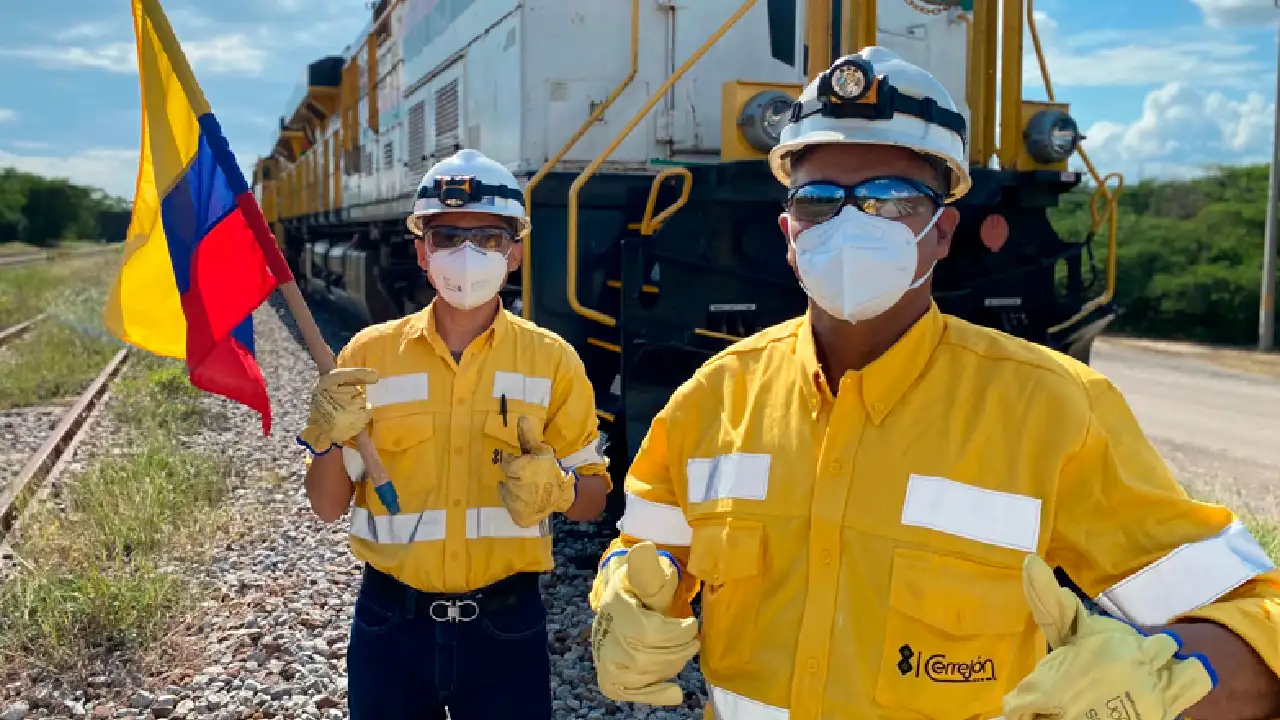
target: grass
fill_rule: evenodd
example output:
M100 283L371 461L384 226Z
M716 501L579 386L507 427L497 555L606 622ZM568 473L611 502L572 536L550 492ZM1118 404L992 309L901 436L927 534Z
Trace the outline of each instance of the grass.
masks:
M52 248L34 245L29 243L17 241L2 241L0 245L0 257L11 255L18 255L42 252L49 250L79 252L103 248L107 244L96 241L65 241Z
M109 275L83 279L40 294L40 304L19 311L30 315L45 311L46 317L23 335L0 348L0 376L5 379L0 385L0 410L52 402L76 396L91 382L122 344L104 328L101 316L109 288ZM0 271L0 312L4 311L3 298L5 276L24 269Z
M120 258L113 252L82 257L71 257L56 262L6 267L0 266L0 329L31 319L41 312L61 292L87 287L102 290L103 299L120 265Z
M186 382L184 370L179 362L135 355L114 387L108 413L124 430L118 446L129 452L104 456L63 487L64 512L51 505L39 508L13 549L21 564L12 576L0 581L0 672L34 664L61 673L89 666L103 653L140 650L162 637L179 617L193 609L200 596L188 581L171 571L176 563L204 561L228 515L219 508L229 492L229 467L223 458L185 450L181 439L196 430L206 418L199 404L200 393Z
M1264 550L1275 563L1280 567L1280 521L1267 518L1247 517L1242 519Z

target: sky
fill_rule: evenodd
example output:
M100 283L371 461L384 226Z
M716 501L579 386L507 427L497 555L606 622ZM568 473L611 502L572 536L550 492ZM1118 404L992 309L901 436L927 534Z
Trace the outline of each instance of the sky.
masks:
M1035 7L1056 97L1070 105L1087 138L1084 145L1101 172L1122 171L1130 182L1142 177L1188 177L1205 172L1214 164L1267 163L1271 154L1276 77L1276 0L1037 0ZM115 195L132 198L137 169L140 123L136 62L130 14L126 0L0 0L0 167L8 166L102 188ZM361 30L369 14L364 0L165 0L166 11L232 147L245 168L270 148L273 130L308 61L340 52ZM1046 97L1029 41L1024 66L1024 95L1032 100Z

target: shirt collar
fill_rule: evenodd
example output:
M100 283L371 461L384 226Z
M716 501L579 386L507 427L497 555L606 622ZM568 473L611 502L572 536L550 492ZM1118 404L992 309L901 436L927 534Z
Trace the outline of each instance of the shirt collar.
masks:
M427 306L417 312L409 319L407 336L411 338L425 337L435 350L444 357L452 356L439 334L433 309L437 298L433 298ZM510 313L501 304L493 322L477 338L472 344L495 346L503 339L509 330L512 321Z
M860 381L861 389L860 395L869 416L876 425L882 421L923 373L945 331L945 320L936 304L931 302L929 310L885 353L860 371L849 371L848 375L852 375ZM810 315L807 311L798 330L795 352L806 379L805 388L812 410L816 414L821 402L834 398L817 358Z

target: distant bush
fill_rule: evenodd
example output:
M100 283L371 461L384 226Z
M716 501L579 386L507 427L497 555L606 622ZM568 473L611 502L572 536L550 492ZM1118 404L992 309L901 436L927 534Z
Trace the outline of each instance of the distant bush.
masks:
M1208 176L1186 181L1145 181L1125 187L1120 196L1117 290L1116 301L1123 312L1110 329L1143 336L1238 345L1256 343L1269 168L1264 166L1218 168ZM1071 192L1050 215L1057 230L1069 239L1083 238L1090 224L1088 200L1092 187ZM1105 230L1094 243L1100 268L1106 263Z

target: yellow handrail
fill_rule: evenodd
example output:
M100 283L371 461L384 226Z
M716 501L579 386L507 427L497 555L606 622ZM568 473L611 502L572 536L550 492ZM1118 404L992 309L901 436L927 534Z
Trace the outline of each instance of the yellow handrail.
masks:
M1091 222L1090 234L1096 234L1106 219L1108 226L1107 288L1102 295L1088 302L1074 315L1062 323L1049 328L1049 332L1056 332L1076 322L1100 306L1109 302L1114 298L1117 279L1118 197L1123 188L1124 180L1122 173L1114 172L1101 177L1081 144L1077 150L1096 185L1089 203ZM1034 0L1026 0L1026 22L1035 51L1047 97L1050 102L1056 102L1034 15ZM1115 190L1110 189L1107 184L1113 177L1116 181ZM1099 209L1099 200L1106 200L1106 211Z
M639 58L639 28L640 0L632 0L630 69L627 76L611 92L601 104L596 107L575 133L554 156L549 159L528 182L524 190L526 215L531 218L533 190L568 152L588 131L633 81L638 72ZM522 267L522 317L532 320L532 274L530 261L532 256L530 248L531 231L524 234L524 251Z
M643 216L641 222L640 233L644 236L651 236L659 229L664 222L687 203L691 192L692 176L691 172L685 167L676 166L663 169L653 180ZM653 215L659 190L663 182L671 176L679 176L683 181L680 197L655 217Z
M578 246L578 196L583 186L605 161L682 76L730 29L756 4L759 0L745 0L741 7L722 24L650 97L645 104L606 148L579 175L571 186L568 197L567 260L567 297L570 307L579 315L611 327L616 326L616 318L582 305L577 296Z

